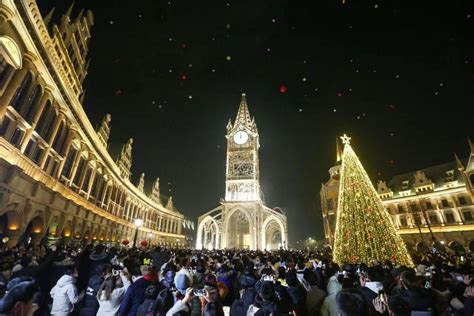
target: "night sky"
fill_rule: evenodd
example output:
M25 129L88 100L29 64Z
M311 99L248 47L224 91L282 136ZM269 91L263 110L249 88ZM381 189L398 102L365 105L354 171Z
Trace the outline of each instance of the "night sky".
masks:
M155 177L160 176L163 195L172 194L176 205L185 215L193 219L216 206L224 194L226 139L225 128L229 118L235 119L241 93L246 92L250 111L255 118L260 132L261 185L268 207L280 206L288 215L290 244L303 237L323 238L319 196L320 184L328 180L328 169L335 163L335 138L344 132L352 136L352 145L373 181L380 179L389 180L394 175L453 160L454 150L462 157L468 156L467 137L474 138L474 7L472 1L350 1L325 1L237 0L231 1L77 0L73 16L82 8L91 9L95 15L90 51L91 64L85 84L86 92L84 107L93 125L97 126L106 112L112 115L110 151L114 158L129 137L133 137L133 182L137 183L140 172L145 172L148 188ZM70 1L38 0L44 16L54 5L57 20Z

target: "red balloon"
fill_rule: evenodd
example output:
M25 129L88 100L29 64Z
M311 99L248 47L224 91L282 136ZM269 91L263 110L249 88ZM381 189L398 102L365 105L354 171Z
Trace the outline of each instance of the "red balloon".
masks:
M146 240L142 240L141 242L141 246L146 247L148 245L148 241Z
M181 76L181 80L186 80L187 78L188 77L184 74Z
M129 241L127 240L123 240L122 243L123 245L127 246L129 243Z
M287 91L287 87L284 85L280 85L280 90L279 88L280 93L286 93Z
M339 97L341 97L343 95L342 92L338 92L337 95Z

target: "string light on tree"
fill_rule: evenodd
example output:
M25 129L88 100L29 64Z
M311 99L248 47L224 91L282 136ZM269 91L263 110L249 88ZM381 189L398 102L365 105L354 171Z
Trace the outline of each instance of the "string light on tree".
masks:
M383 205L367 174L350 144L351 138L344 134L341 138L344 145L342 160L340 187L335 234L334 259L338 264L362 262L370 264L375 260L382 262L388 259L396 264L410 266L414 265L401 238L397 233L389 214Z

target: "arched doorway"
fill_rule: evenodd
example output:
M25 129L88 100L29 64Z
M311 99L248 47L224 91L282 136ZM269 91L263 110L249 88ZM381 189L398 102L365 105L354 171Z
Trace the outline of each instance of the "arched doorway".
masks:
M252 244L250 228L250 222L248 217L242 210L236 210L229 218L227 224L227 242L226 247L229 248L248 249L252 248Z
M44 232L44 222L41 216L37 215L29 222L22 237L20 242L26 246L32 243L32 244L36 245L40 242Z
M12 210L3 214L0 218L0 227L1 239L2 243L6 243L9 246L16 246L20 240L21 236L22 228L21 229L22 222L22 218L21 214L14 210Z
M211 249L219 248L219 228L216 221L211 216L207 216L199 225L198 229L197 238L196 249L200 249L204 248Z
M273 250L278 249L281 247L286 247L286 238L285 233L284 226L281 220L275 216L271 214L263 223L261 233L261 248L269 250Z
M279 249L282 245L282 233L279 226L275 221L271 221L267 226L264 233L265 233L265 243L263 246L268 250L272 250Z

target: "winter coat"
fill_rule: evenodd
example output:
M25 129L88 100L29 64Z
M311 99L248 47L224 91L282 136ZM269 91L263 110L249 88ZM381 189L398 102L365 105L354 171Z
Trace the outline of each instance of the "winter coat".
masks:
M51 311L51 315L56 315L65 316L69 315L73 310L74 306L79 300L79 296L75 284L76 280L73 276L67 275L63 275L58 281L56 285L54 286L50 292L53 302Z
M302 316L307 315L306 309L307 301L307 292L305 288L300 284L296 285L298 286L291 287L287 287L287 291L288 293L291 297L294 308L298 316Z
M246 316L247 310L248 312L249 307L253 302L257 293L255 289L254 288L250 288L246 290L245 291L241 298L234 301L231 306L230 314L233 316Z
M105 295L105 290L101 293L98 300L99 308L96 315L105 316L115 316L119 310L123 297L131 283L126 277L121 276L123 287L119 288L115 288L112 292L109 300L106 300Z
M373 305L373 300L378 296L378 292L383 289L383 284L380 282L366 282L365 287L358 288L363 297L369 309L371 315L376 315L377 313L374 306Z
M183 303L183 301L181 300L177 300L173 307L166 313L166 316L172 316L178 313L181 315L190 315L192 310L192 308L191 304L187 303Z
M420 288L421 289L415 290L401 290L398 295L395 295L388 298L388 303L391 310L394 306L398 310L402 312L421 311L434 311L434 303L432 295L430 292Z
M97 300L97 293L105 278L96 275L91 278L88 283L84 298L83 304L80 311L80 316L95 315L99 308L99 304Z
M143 302L145 298L145 290L149 284L146 280L141 277L133 282L129 287L126 292L121 303L118 315L121 316L135 316L139 307Z
M337 281L336 277L331 277L328 283L327 287L328 291L328 295L324 300L323 304L321 308L321 315L324 316L338 316L338 312L336 308L336 294L340 291L342 290L342 285Z
M320 313L320 309L326 296L326 293L317 286L310 286L310 289L307 294L307 303L306 308L307 306L308 315L319 315Z

